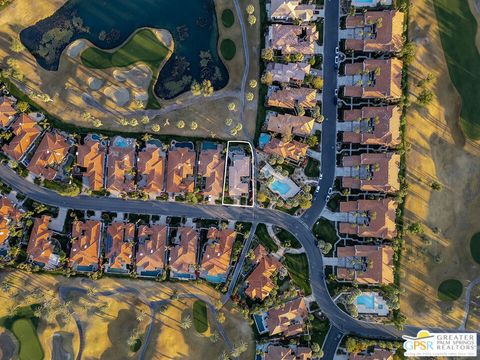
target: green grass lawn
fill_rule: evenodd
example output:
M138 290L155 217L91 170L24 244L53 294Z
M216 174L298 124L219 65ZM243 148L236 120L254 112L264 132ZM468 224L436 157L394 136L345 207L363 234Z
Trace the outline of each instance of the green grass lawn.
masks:
M472 256L475 261L480 264L480 233L477 233L472 236L470 244L470 248Z
M317 160L310 158L308 158L307 164L304 169L304 172L306 176L315 178L319 177L320 172L319 169L319 163Z
M193 323L195 330L199 333L204 333L208 328L207 308L206 303L200 300L197 300L193 305Z
M236 53L236 46L234 42L230 39L223 39L220 45L220 50L222 55L225 60L229 60L233 59Z
M231 9L225 9L222 13L221 17L222 23L226 28L230 28L234 23L235 19L233 12Z
M459 280L455 279L449 279L442 282L438 288L438 298L442 301L453 301L458 299L462 295L463 289L463 285Z
M278 247L276 243L273 241L269 235L265 224L258 224L255 234L258 239L259 243L263 245L267 251L272 253L278 251Z
M329 220L322 218L315 223L312 231L316 238L333 244L337 241L337 238L336 231L333 224Z
M281 229L277 234L277 236L280 241L284 247L288 247L296 249L298 249L302 247L299 241L289 232L283 229Z
M437 0L433 2L439 26L441 40L451 80L462 98L462 107L460 117L460 123L465 133L468 137L476 140L480 139L480 119L477 106L480 96L480 55L475 44L475 39L477 31L477 23L471 12L467 1L463 0Z
M309 282L309 275L308 262L307 258L305 254L290 254L286 253L284 263L294 283L301 289L305 296L309 296L311 293L311 288Z
M328 332L330 325L329 319L321 320L314 318L314 319L311 323L311 342L319 344L321 347Z

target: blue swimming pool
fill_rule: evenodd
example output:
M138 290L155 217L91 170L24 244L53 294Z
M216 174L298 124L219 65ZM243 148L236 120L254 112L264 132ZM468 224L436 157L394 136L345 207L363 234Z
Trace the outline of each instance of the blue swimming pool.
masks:
M364 308L370 309L374 309L375 305L375 301L373 293L369 295L359 295L356 299L357 306L358 305L362 305L366 307Z
M202 150L216 150L218 146L218 144L217 143L205 141L205 142L202 143Z
M127 148L125 147L129 146L129 141L127 141L127 139L120 137L116 137L114 141L113 145L120 148Z
M91 136L92 140L96 141L100 141L101 139L100 135L96 134L91 134Z
M266 133L261 133L259 137L259 147L262 148L270 141L271 137L272 136Z
M261 334L267 331L263 323L263 319L261 315L255 314L254 313L253 317L256 324L258 330L260 334Z
M278 180L275 180L270 186L271 190L280 194L280 195L284 195L287 194L290 190L290 186L286 183L284 183Z

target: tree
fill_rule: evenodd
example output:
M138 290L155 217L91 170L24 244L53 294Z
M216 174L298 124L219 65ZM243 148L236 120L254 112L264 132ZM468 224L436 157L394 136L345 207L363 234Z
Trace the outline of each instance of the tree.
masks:
M424 229L421 223L417 222L413 223L412 223L408 226L407 231L408 231L413 234L422 234L424 233Z
M247 15L248 14L250 15L254 13L255 9L253 5L254 4L249 4L246 8Z
M159 124L157 123L153 124L152 125L151 130L154 132L159 132L161 128Z
M131 105L134 110L139 110L144 108L144 104L141 100L135 99L132 101L132 105Z
M233 124L233 120L232 118L228 118L225 120L225 124L228 126L231 126Z
M272 48L265 48L264 50L263 48L261 55L263 60L268 61L273 61L274 59L274 53Z
M295 62L300 62L304 60L304 55L301 53L297 53L293 55L292 60Z
M223 324L224 323L226 319L225 315L223 311L219 311L217 315L217 319L220 324Z
M96 118L93 118L92 123L95 128L99 128L99 127L103 126L103 125L102 121Z
M313 147L317 145L318 145L319 141L318 142L318 137L315 135L311 135L306 138L306 142L309 147Z
M11 39L11 43L10 48L13 52L18 53L19 53L25 50L25 48L21 42L18 37L12 37Z
M29 104L27 102L23 101L19 101L16 106L16 108L19 112L24 113L28 112L29 108Z
M318 76L314 76L311 80L311 83L312 87L318 90L321 90L323 87L323 80L322 78Z
M430 186L431 186L432 189L436 191L440 191L442 190L442 186L439 182L435 181L433 181Z
M191 328L192 324L192 320L190 315L187 315L183 317L181 323L180 322L180 327L185 330Z
M430 89L424 88L422 90L417 97L419 103L425 106L429 104L433 101L434 94L433 93Z
M249 103L250 102L254 100L254 94L252 92L248 92L246 95L246 99Z
M253 79L249 81L249 84L250 88L254 89L255 88L256 88L258 84L257 80Z
M136 118L132 118L130 121L130 125L134 127L138 126L138 120Z
M202 93L204 97L208 97L212 95L214 91L213 85L212 84L210 80L204 80L202 83L201 87Z
M230 355L225 351L224 351L219 355L218 360L230 360Z
M177 128L182 129L185 127L185 121L183 120L179 120L177 123Z
M230 102L228 105L228 110L231 111L235 111L236 107L236 104L234 102Z
M253 24L254 26L257 20L255 15L249 15L248 17L248 21L249 25L253 26Z
M149 124L150 120L150 119L147 115L143 115L145 116L142 116L141 120L140 120L142 124L146 125Z
M146 133L142 136L142 140L145 142L147 142L152 139L152 135L151 135L147 133Z
M261 80L261 82L266 85L271 85L273 81L273 74L271 72L267 71L262 75Z
M243 340L238 343L239 344L234 344L233 348L231 353L232 357L238 357L248 349L248 344L244 341Z
M193 95L198 96L202 94L202 86L198 83L195 81L194 80L191 86L191 91Z
M415 57L416 50L416 46L415 43L411 42L406 42L408 43L405 43L403 48L399 53L398 55L402 58L403 62L408 65L412 62Z
M197 122L193 121L191 122L190 123L190 128L193 132L194 131L198 128L198 126Z
M260 202L264 202L268 200L267 195L263 192L258 192L257 195L257 201Z
M305 109L300 105L296 105L295 107L295 111L298 116L304 116L305 114Z
M302 209L309 209L311 206L312 205L311 200L306 199L302 199L303 200L299 201L299 204Z

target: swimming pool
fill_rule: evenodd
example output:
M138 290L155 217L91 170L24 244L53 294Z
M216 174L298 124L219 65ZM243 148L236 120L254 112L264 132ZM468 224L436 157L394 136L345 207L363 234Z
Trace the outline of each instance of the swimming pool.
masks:
M130 139L126 139L121 137L116 137L114 140L113 145L120 148L125 148L131 145L131 141L128 140Z
M270 187L272 191L276 192L281 195L286 195L290 190L290 186L286 183L282 182L278 180L274 180L270 186Z
M375 307L375 301L373 293L368 295L359 295L356 299L356 304L358 305L362 305L367 309L373 310Z
M262 334L266 332L267 330L264 325L263 321L263 317L262 316L258 314L254 314L253 317L256 324L258 330L260 334Z
M271 137L269 134L265 133L261 133L259 137L259 147L262 148L270 141Z

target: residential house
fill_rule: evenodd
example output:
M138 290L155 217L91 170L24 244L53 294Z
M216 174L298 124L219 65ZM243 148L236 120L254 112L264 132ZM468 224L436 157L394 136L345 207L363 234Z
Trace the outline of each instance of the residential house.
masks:
M340 203L340 212L349 213L349 223L340 223L339 228L340 233L356 235L362 237L369 237L387 239L392 239L397 235L396 224L396 216L397 204L392 198L385 198L383 199L349 201Z
M42 131L41 127L31 118L25 114L21 114L14 122L11 127L14 136L8 144L3 145L2 149L9 157L16 161L21 161Z
M301 84L304 82L306 75L309 75L311 67L309 63L289 63L285 64L281 63L267 63L267 70L272 76L272 82L285 83L290 83Z
M273 155L287 159L297 163L304 159L307 154L308 145L294 140L287 142L281 140L276 138L272 138L264 147L264 152L268 154Z
M71 145L70 145L65 137L57 132L55 131L46 133L35 152L28 165L27 168L32 174L38 177L41 177L47 180L52 180L56 177L61 165L69 151Z
M269 12L270 19L273 21L294 21L309 22L316 21L319 17L320 13L316 6L312 4L306 4L301 1L297 0L272 0L268 8Z
M10 228L21 220L22 216L22 212L16 208L16 206L7 198L1 195L0 200L0 255L5 255L9 247L8 240L10 236Z
M59 255L54 253L55 248L52 239L53 232L49 228L49 224L51 219L50 216L44 215L40 218L35 218L27 249L27 256L30 261L43 268L50 269L57 267L59 264Z
M167 176L167 182L166 189L168 193L181 193L185 192L189 193L194 192L195 188L194 177L193 178L196 154L194 150L186 147L181 148L173 148L168 153Z
M164 179L166 160L165 152L159 147L153 144L147 143L146 147L138 153L137 169L139 178L138 184L139 188L143 190L151 196L156 197L161 195L164 191Z
M131 192L135 190L135 140L127 137L127 139L117 136L111 142L109 149L107 160L107 179L106 184L107 190L113 194L117 195Z
M200 188L203 195L208 197L210 200L214 200L220 197L223 190L223 186L225 166L225 161L222 154L223 148L222 144L218 144L215 149L202 149L199 156L198 167L198 176L201 178L200 183Z
M274 88L269 88L269 92L267 100L267 106L271 107L275 107L288 109L292 110L300 107L306 109L311 109L315 107L317 103L317 90L309 88L292 88L288 87L284 89Z
M95 220L89 220L85 221L74 221L73 224L71 237L72 241L69 264L75 271L84 272L93 272L97 271L99 267L100 247L100 243L102 231L102 222Z
M363 107L359 109L347 110L343 111L343 120L345 125L350 124L350 130L343 132L343 142L367 145L379 145L391 147L396 147L401 143L400 128L401 108L397 106L383 106L381 107Z
M107 272L127 272L129 271L133 261L133 245L135 229L135 224L131 223L112 222L111 224L107 226L107 232L105 240L105 256L108 262L107 264Z
M264 359L267 360L309 360L313 358L312 349L305 347L286 347L279 345L269 345L266 350Z
M4 97L0 97L0 126L2 129L6 129L12 122L17 112L14 107L13 108L14 103L10 98L3 96Z
M399 99L402 94L401 86L402 74L402 61L394 57L389 59L366 59L362 62L358 63L347 63L345 66L345 76L351 76L351 85L345 86L344 95L348 97L367 98L392 99Z
M341 280L350 281L355 281L363 285L383 285L392 284L394 280L394 276L393 272L394 268L393 259L394 250L391 246L383 245L353 245L355 246L337 247L337 256L340 260L337 266L337 278Z
M345 49L350 50L368 52L399 52L403 46L404 14L396 10L384 10L382 11L368 11L348 17L346 19L347 38L345 42Z
M251 174L251 157L244 154L234 154L231 157L231 164L229 167L229 175L228 179L229 187L229 196L237 199L249 194L250 190Z
M161 274L165 266L166 245L168 230L166 225L155 224L150 226L144 225L139 226L138 233L138 250L136 254L136 265L137 273L141 276L157 276Z
M344 188L357 189L364 191L372 191L390 193L397 192L400 188L399 176L400 160L400 155L392 152L388 153L364 153L360 155L347 156L343 157L342 162L343 167L350 170L350 176L342 176L342 185Z
M82 182L83 186L94 191L99 191L104 188L104 170L106 155L106 147L102 140L98 139L94 139L92 135L88 135L84 140L83 144L79 144L77 147L77 168L82 175Z
M312 132L316 121L312 118L307 116L298 116L287 114L280 114L272 112L267 113L267 130L272 132L277 133L288 136L294 135L304 137L309 136Z
M285 338L301 334L304 332L305 324L305 320L308 314L308 310L304 298L297 298L286 303L278 309L272 309L267 312L267 317L266 322L270 336L277 335L281 336Z
M247 287L245 291L246 295L253 299L264 300L276 286L272 278L283 266L277 259L267 253L263 247L260 245L254 250L255 260L257 265L247 278L246 281Z
M193 279L196 277L195 272L197 261L198 234L196 230L190 227L181 227L177 229L177 237L170 251L170 261L171 277L183 280Z
M229 229L223 229L209 228L207 235L207 242L205 245L205 250L202 258L200 276L208 281L215 283L221 283L226 281L230 265L231 255L234 242L237 234L236 231Z
M360 353L353 354L353 353L349 354L348 359L349 360L393 360L394 358L395 352L390 350L381 349L381 348L376 347L372 350L374 351L369 351L368 349Z
M273 24L269 26L267 46L281 52L282 55L295 54L300 53L307 56L319 53L319 49L316 45L319 38L319 34L314 24L310 25L295 25Z

